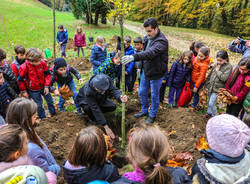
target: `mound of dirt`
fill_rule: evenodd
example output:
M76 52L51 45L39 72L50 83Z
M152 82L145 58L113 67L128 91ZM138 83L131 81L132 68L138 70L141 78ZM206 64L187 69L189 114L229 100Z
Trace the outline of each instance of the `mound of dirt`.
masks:
M196 141L203 135L205 135L205 130L206 122L201 115L186 108L170 109L165 107L160 109L157 118L156 124L164 130L168 132L176 131L177 132L169 136L170 144L174 152L187 151L193 155L194 160L188 162L192 167L195 161L201 157L200 153L195 149ZM59 112L56 116L42 120L40 124L37 128L38 133L48 146L60 166L62 166L63 161L67 159L67 155L71 149L77 134L81 129L87 126L86 115L82 117L72 112L61 113ZM126 106L126 131L128 132L136 123L145 121L145 118L138 119L134 118L134 113L139 112L140 108L139 100L134 96L132 96ZM109 113L105 114L108 123L117 136L115 145L119 149L120 141L117 137L121 137L121 109L119 106L114 113ZM119 150L118 156L118 160L114 160L114 162L119 168L123 166L127 163L124 152L123 150ZM61 173L58 180L59 184L65 183ZM123 172L122 169L119 171Z
M68 153L71 149L74 142L77 134L82 128L86 127L86 120L75 113L71 112L67 112L63 113L58 111L57 115L46 119L42 120L36 130L37 131L39 136L45 141L48 147L59 165L62 166L62 164L67 158ZM58 184L61 184L66 183L63 178L62 173L63 175L62 169L60 175L58 179Z
M82 71L89 71L91 69L92 65L89 60L88 58L71 58L73 59L69 59L68 58L67 63L70 65L76 68L77 70Z

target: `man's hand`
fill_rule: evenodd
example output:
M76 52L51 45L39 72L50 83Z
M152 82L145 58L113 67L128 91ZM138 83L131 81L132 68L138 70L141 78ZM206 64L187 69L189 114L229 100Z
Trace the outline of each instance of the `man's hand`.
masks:
M59 45L63 44L61 43L63 42L59 42Z
M134 61L134 57L131 55L126 55L128 56L123 56L122 59L122 64L127 64L133 61Z
M22 91L21 94L21 96L25 98L29 98L29 96L27 92L28 91Z
M194 93L197 93L198 89L198 88L195 87L193 90Z
M121 94L120 101L121 99L122 103L126 103L128 100L128 99L127 95L122 96Z
M128 72L125 71L125 75L128 75Z
M83 84L83 79L79 79L79 85Z
M50 88L46 87L45 86L44 91L45 96L49 94L49 89Z
M111 139L115 139L115 136L113 132L109 127L110 126L106 125L104 127L106 133Z

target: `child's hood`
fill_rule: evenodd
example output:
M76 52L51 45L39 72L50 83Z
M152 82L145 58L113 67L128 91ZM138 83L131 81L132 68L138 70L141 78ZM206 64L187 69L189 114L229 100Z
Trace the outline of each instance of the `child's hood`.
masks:
M22 156L24 157L20 157L16 160L12 162L0 162L0 173L10 168L18 166L28 165L32 165L32 161L26 156Z

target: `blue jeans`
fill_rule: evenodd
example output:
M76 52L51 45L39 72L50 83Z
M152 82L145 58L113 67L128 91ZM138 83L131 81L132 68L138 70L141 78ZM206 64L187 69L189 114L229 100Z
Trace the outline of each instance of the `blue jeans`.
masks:
M144 73L144 71L143 70L141 77L139 92L139 96L141 104L141 111L142 113L146 113L148 112L149 104L148 98L148 94L149 86L151 89L151 106L149 114L149 116L153 118L156 117L157 112L159 107L160 99L160 90L162 82L162 78L157 80L146 80Z
M201 85L198 89L196 93L193 94L193 102L192 107L195 108L196 108L199 102L199 91L204 85L204 83L202 84ZM193 82L192 86L193 84L193 90L195 86L195 85Z
M66 57L66 44L61 44L61 55L62 57Z
M174 103L174 96L175 98L175 104L177 104L179 97L182 91L182 88L178 88L170 87L169 90L169 101L168 99L169 104L173 105Z
M217 93L211 93L209 97L209 101L208 105L207 114L208 114L212 116L216 116L217 114L217 109L215 104L217 99Z
M81 112L81 111L78 105L76 100L77 94L77 93L76 89L75 84L73 79L71 82L67 84L70 89L73 93L73 98L75 105L75 106L77 110L77 112ZM65 106L64 108L65 101L60 95L59 97L59 101L58 106L60 111L65 111ZM58 89L62 87L62 85L58 84L57 83Z
M28 90L28 92L31 98L34 100L38 107L37 108L38 115L40 119L46 118L45 111L43 107L43 101L42 96L43 96L47 103L48 107L48 109L51 115L55 115L55 109L53 99L50 93L46 95L44 93L44 89L43 89L39 91L34 91Z

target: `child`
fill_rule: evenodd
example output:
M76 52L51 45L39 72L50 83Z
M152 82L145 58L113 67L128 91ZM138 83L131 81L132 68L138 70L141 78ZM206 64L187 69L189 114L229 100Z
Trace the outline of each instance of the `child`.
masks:
M95 75L100 74L102 73L107 75L112 79L114 80L117 76L118 72L118 67L120 66L121 62L121 52L116 52L118 53L110 53L104 63L101 64L94 72Z
M6 122L6 123L11 124L17 124L21 126L26 133L26 134L28 138L28 150L27 154L28 158L32 161L33 164L43 169L46 173L50 171L50 177L48 177L49 181L49 182L56 183L56 177L59 175L60 169L59 165L56 162L53 156L49 150L47 146L43 141L37 134L34 128L34 124L36 123L37 113L37 107L36 103L28 99L24 98L18 98L13 101L10 104L7 111Z
M76 102L76 99L77 93L75 85L72 74L74 74L77 79L78 81L79 79L79 84L82 84L81 76L80 74L75 68L68 65L67 64L64 58L56 58L54 62L54 65L52 70L51 85L52 87L55 81L56 82L57 82L58 89L62 87L63 85L67 85L69 88L73 93L73 97L76 109L77 109L77 113L81 115L82 113L80 108ZM65 112L65 108L64 106L65 100L60 96L59 97L59 104L58 102L59 109L60 111ZM56 95L61 95L59 94L58 90L56 90L54 91Z
M117 169L111 162L106 160L107 150L105 140L103 135L104 133L98 128L94 126L90 126L83 129L78 135L73 146L73 147L68 156L68 160L63 163L63 172L64 178L67 182L69 184L77 183L86 184L92 181L97 180L105 180L111 182L118 180L120 177Z
M15 55L16 53L15 59L12 63L11 66L12 70L14 73L17 79L18 77L20 67L25 61L25 52L26 52L24 47L21 45L16 45L14 49L15 51Z
M59 25L58 28L57 37L57 41L61 48L61 55L62 57L66 57L66 46L68 39L68 34L67 29L64 29L63 25Z
M169 92L169 99L168 101L171 108L172 108L175 106L177 106L177 102L181 93L182 90L186 82L190 82L191 80L192 59L193 53L190 51L185 51L173 64L170 71L168 80ZM175 97L175 102L174 99L174 95Z
M141 37L137 37L133 40L134 44L134 49L135 47L134 51L135 53L139 53L139 52L143 51L143 41ZM137 76L139 79L142 71L142 61L136 61L134 66L137 72L136 72L137 74Z
M230 91L234 97L233 103L232 104L227 106L226 113L233 115L237 117L238 117L239 114L242 108L242 105L243 101L248 93L250 88L246 85L246 79L250 77L250 57L246 57L242 59L241 59L239 63L239 67L236 67L232 74L230 76L226 84L225 88L229 90L231 90Z
M28 142L26 133L23 130L19 125L15 125L9 124L11 125L5 125L0 127L0 148L1 146L0 153L0 183L20 183L32 184L31 183L47 184L48 180L43 170L36 166L31 166L32 162L28 158L26 155L27 151L27 144Z
M194 62L194 61L198 54L200 48L205 46L204 45L202 42L192 42L191 46L190 47L190 51L194 52L193 53L193 62ZM191 63L193 64L195 64L193 63Z
M223 184L250 183L250 152L245 148L250 140L250 129L242 121L235 117L231 115L226 114L222 114L214 117L209 120L206 126L206 132L208 143L210 148L206 150L201 151L205 156L197 161L192 170L191 176L194 184L208 184L212 183L217 184Z
M42 119L46 117L44 108L43 107L43 101L42 96L43 96L47 103L49 111L51 115L55 115L55 108L53 104L53 99L50 93L49 94L49 90L51 79L51 77L49 69L47 65L42 59L42 54L38 50L34 48L30 48L27 52L26 57L26 61L21 66L19 72L19 78L18 76L19 85L22 95L22 96L27 98L29 96L37 103L38 109L38 115L40 119Z
M1 115L4 119L5 117L7 108L11 100L15 99L17 96L17 95L13 89L11 88L7 82L6 83L3 76L3 72L1 68L0 69L0 117Z
M200 48L197 56L195 59L193 66L192 76L193 90L193 103L191 108L194 110L197 110L197 106L199 102L199 95L198 93L199 91L203 86L206 79L206 73L208 69L210 61L209 55L210 53L210 49L206 47L201 47L203 48Z
M207 113L205 114L205 118L209 118L217 115L217 109L215 105L217 97L217 92L218 92L220 88L224 88L228 79L232 72L233 67L232 66L229 62L229 59L227 51L221 50L216 55L217 62L213 67L207 78L206 83L205 85L208 90L209 98Z
M168 141L167 136L157 128L153 126L149 126L143 125L145 126L137 128L130 134L130 138L128 148L128 156L130 160L133 164L136 170L133 172L126 172L123 176L133 182L143 183L148 184L179 184L192 183L188 176L186 172L183 168L176 167L176 168L167 167L166 165L170 152L170 147Z
M6 81L10 86L10 87L14 89L17 94L21 93L20 92L19 86L18 85L17 80L14 73L13 72L9 64L7 64L6 60L5 62L6 56L6 52L2 49L0 47L0 68L3 72L3 75Z
M100 36L98 36L96 40L96 44L92 47L91 51L90 62L92 63L93 67L93 73L105 60L107 55L107 51L105 45L105 41L104 37Z
M81 27L77 27L77 29L76 33L74 37L74 46L76 47L77 51L77 55L79 58L80 50L81 48L82 55L84 58L84 52L83 47L87 46L86 45L86 40L85 35L82 31L82 28Z
M136 77L136 69L134 67L134 62L131 62L125 65L125 87L126 91L131 92L133 91L134 84ZM131 45L132 38L129 36L125 36L124 41L125 51L125 55L131 55L135 53L134 50ZM121 73L122 69L122 65L120 65L119 70L120 70L118 76L117 87L120 88Z
M242 54L242 58L249 57L250 55L250 40L244 40L239 37L237 39L229 43L228 48L231 52L241 53Z

